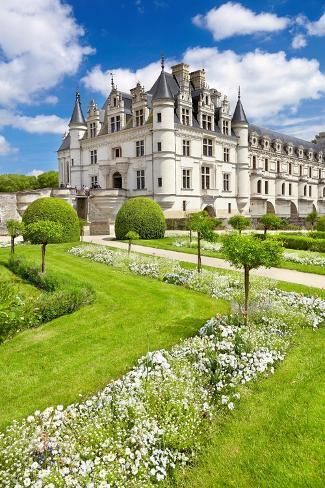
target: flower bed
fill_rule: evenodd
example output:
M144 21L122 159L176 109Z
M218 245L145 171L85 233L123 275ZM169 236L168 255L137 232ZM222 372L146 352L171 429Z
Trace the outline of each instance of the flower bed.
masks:
M322 267L325 267L325 258L324 258L320 256L312 256L314 255L302 256L297 254L291 253L284 253L282 258L288 261L300 264L309 265L314 265Z
M189 239L178 239L173 242L173 245L177 247L192 248L197 249L197 247L198 243L196 238L191 240L193 241L191 243ZM201 249L204 250L209 251L218 252L221 250L222 244L219 242L210 242L203 240L201 242Z

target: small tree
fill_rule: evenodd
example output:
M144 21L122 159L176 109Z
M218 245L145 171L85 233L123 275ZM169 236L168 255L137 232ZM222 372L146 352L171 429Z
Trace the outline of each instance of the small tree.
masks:
M250 227L251 224L250 219L242 215L235 215L228 220L229 224L235 229L239 231L239 234L241 234L242 230L244 230L249 227Z
M46 248L47 244L51 243L55 243L59 242L63 240L63 227L61 223L47 220L39 221L28 225L24 232L24 238L29 241L33 244L41 244L41 254L42 258L41 265L41 272L44 273L45 271L45 260Z
M130 255L131 249L132 244L134 240L138 240L139 238L139 234L137 232L133 231L129 231L126 235L126 239L128 240L128 256Z
M313 229L314 231L314 227L317 222L318 218L318 213L316 211L312 211L312 212L308 214L306 218L306 222L310 223L312 231Z
M259 221L262 224L264 228L264 234L266 237L267 231L268 230L275 230L281 228L283 224L282 219L277 216L276 215L271 213L267 213L260 218Z
M197 264L197 269L200 274L202 268L201 257L201 240L204 239L211 242L216 239L213 229L215 228L217 223L215 219L210 217L205 211L195 213L191 214L189 221L189 230L197 232L197 255L198 259Z
M11 238L11 254L14 254L15 248L15 238L23 234L24 229L24 225L23 223L19 221L14 219L11 219L6 222L7 231Z
M244 307L244 316L245 324L247 324L248 314L248 309L250 270L263 266L268 268L279 264L281 259L282 249L279 243L271 240L260 241L252 236L243 236L232 234L224 239L223 247L222 250L227 260L232 263L235 267L244 269L244 290L245 294Z

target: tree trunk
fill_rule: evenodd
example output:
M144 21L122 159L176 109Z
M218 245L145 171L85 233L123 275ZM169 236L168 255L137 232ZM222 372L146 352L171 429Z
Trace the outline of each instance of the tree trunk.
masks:
M245 293L244 312L244 320L246 326L248 322L248 308L249 288L249 273L250 269L246 266L244 268L244 287Z
M14 240L15 242L15 237L13 236L11 236L11 254L14 254L15 249L15 245Z
M42 258L41 271L43 273L45 273L45 258L46 248L46 244L42 244L41 249Z
M131 240L129 240L128 245L128 257L130 255L131 249Z
M201 266L202 268L201 261L201 233L202 232L198 231L197 240L198 238L198 245L197 249L198 257L198 261L197 265L198 269L198 273L202 272L201 271Z
M190 246L191 248L192 240L192 231L190 228L189 232L189 236Z
M243 230L239 229L239 235L241 235L242 231Z
M264 227L264 236L266 236L267 232L267 227Z

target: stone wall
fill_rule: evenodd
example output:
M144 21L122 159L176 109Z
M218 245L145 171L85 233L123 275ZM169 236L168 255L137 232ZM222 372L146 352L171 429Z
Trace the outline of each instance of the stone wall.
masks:
M6 221L10 219L21 219L17 209L17 197L15 193L0 193L0 235L7 235L6 225Z

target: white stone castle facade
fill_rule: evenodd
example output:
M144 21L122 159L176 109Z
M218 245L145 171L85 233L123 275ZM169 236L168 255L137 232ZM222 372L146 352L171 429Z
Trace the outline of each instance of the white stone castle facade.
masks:
M78 92L67 135L58 151L58 159L61 187L76 188L76 207L94 224L103 225L108 221L113 221L118 210L125 199L137 196L148 196L160 204L167 218L182 218L186 213L206 209L213 215L223 218L239 213L257 218L267 212L273 212L283 217L303 217L313 210L325 214L325 133L321 133L314 142L309 142L255 126L248 123L239 95L233 115L226 96L206 84L204 70L190 72L188 64L179 64L171 68L171 73L166 73L162 62L162 71L152 88L147 93L139 83L129 94L119 91L112 82L112 90L101 110L94 101L90 101L87 119L84 118Z

